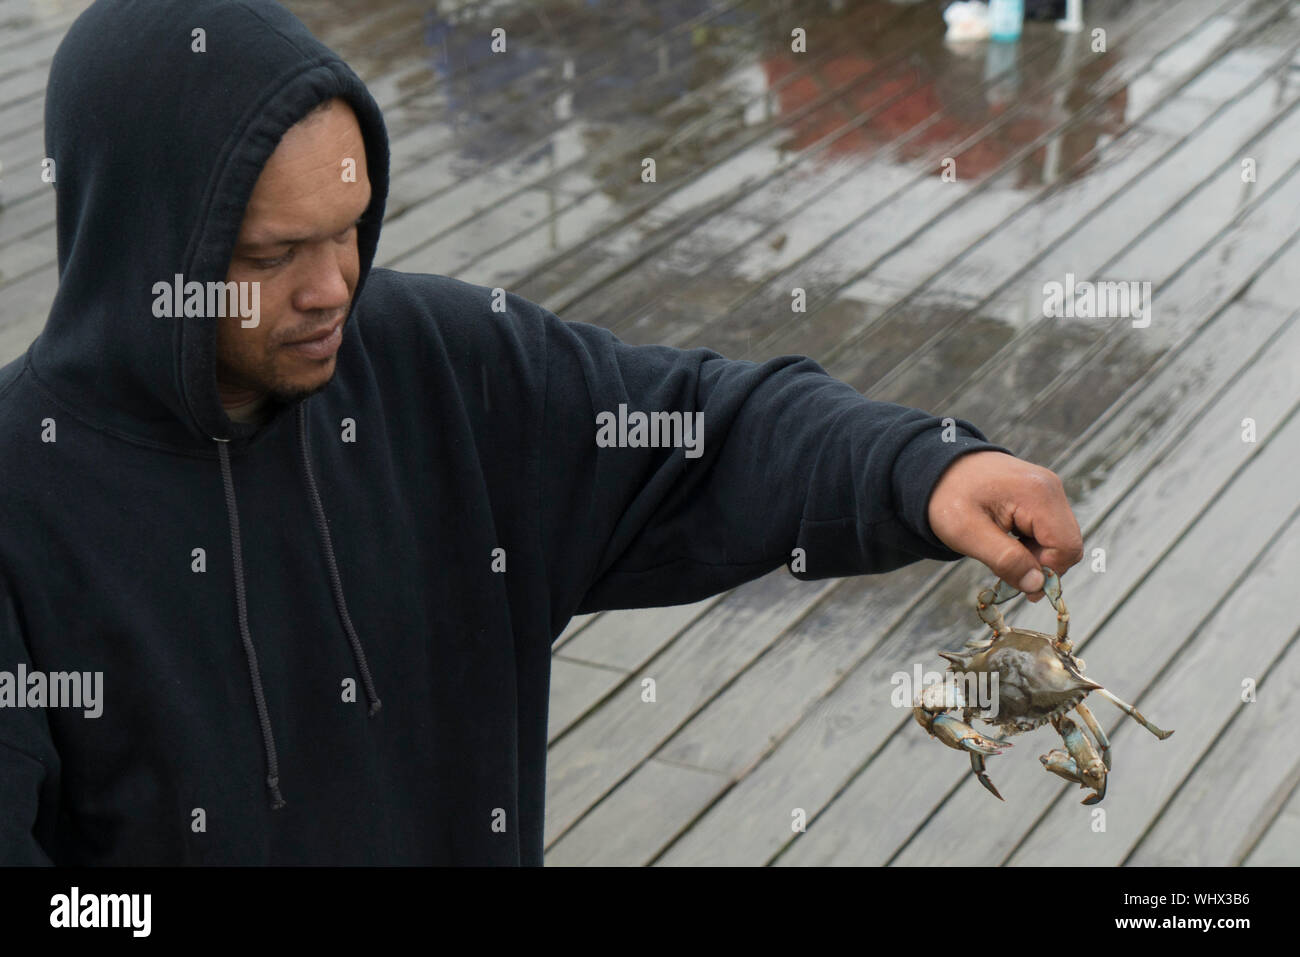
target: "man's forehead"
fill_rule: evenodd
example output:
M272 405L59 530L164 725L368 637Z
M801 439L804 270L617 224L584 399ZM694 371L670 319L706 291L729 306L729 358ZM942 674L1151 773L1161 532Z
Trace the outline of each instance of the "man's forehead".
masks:
M362 132L350 107L343 100L333 100L329 109L314 111L287 131L262 171L249 198L239 238L241 245L263 245L327 237L346 229L369 205L371 194Z
M283 178L292 179L312 170L325 169L338 174L340 181L346 183L349 164L358 172L366 167L365 144L360 126L352 109L344 100L326 101L331 107L324 111L313 111L287 130L265 164L258 180L258 186ZM360 181L359 175L350 178Z

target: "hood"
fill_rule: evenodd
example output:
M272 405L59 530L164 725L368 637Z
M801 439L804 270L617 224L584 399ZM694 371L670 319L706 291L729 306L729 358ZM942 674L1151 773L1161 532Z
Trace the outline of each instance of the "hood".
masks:
M380 110L357 75L289 12L271 0L97 0L73 23L53 58L46 96L46 155L55 162L59 287L45 328L29 352L35 376L90 425L151 444L211 451L213 439L244 438L257 428L231 422L219 401L215 373L216 322L210 318L156 318L154 284L181 274L186 282L224 281L249 195L284 132L323 100L340 96L352 106L364 136L373 197L357 233L361 270L352 305L354 313L373 261L388 188L388 142Z
M53 396L88 425L138 443L212 456L215 450L231 537L232 598L265 753L266 785L272 809L284 808L272 722L253 640L253 629L268 624L249 620L241 530L230 446L260 431L257 425L232 422L220 403L215 374L216 322L199 316L160 319L154 313L156 283L224 282L248 198L283 133L319 103L337 96L346 100L357 115L365 141L373 198L357 231L361 270L351 306L354 313L372 264L388 188L388 143L380 111L358 76L287 11L269 0L97 0L73 24L55 54L46 93L46 150L55 163L59 286L45 329L29 350L29 369ZM310 503L341 629L350 643L373 718L381 706L360 640L352 624L324 508L313 474L305 401L275 404L262 427L294 408L303 489Z

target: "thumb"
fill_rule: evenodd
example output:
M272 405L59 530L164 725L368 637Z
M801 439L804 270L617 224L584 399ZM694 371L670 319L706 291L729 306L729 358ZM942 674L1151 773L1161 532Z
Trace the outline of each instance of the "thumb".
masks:
M966 553L985 564L1002 580L1021 591L1033 602L1041 599L1044 580L1039 561L1024 543L997 524L991 517L986 517L971 530L971 537Z

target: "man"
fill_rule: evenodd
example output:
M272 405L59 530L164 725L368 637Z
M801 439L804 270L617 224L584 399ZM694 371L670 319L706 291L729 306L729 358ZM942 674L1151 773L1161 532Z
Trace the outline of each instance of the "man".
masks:
M98 0L71 28L54 59L47 94L47 152L56 165L60 286L43 335L0 375L0 666L20 694L0 710L0 858L5 863L111 864L170 863L541 863L550 644L575 612L690 602L754 578L802 555L797 574L808 579L886 571L919 559L974 556L1039 599L1042 564L1062 572L1081 558L1079 530L1055 476L988 443L973 425L867 399L799 356L754 365L695 350L627 346L599 327L567 323L521 297L440 277L372 269L388 185L388 144L379 110L352 71L271 0ZM90 708L49 693L72 674L101 693Z

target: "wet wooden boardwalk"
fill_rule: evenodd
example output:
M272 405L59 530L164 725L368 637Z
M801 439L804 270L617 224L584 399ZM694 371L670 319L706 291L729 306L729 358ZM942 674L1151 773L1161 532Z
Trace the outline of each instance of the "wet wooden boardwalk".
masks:
M888 575L803 584L782 571L696 605L576 618L554 646L546 843L548 864L1300 864L1300 755L1286 708L1300 692L1300 481L1300 325L1290 283L1300 259L1300 19L1285 0L1118 0L1088 4L1088 30L1105 29L1105 49L1034 23L1016 46L945 47L938 2L526 2L492 9L406 0L291 0L288 5L359 70L384 108L393 137L394 187L378 261L393 268L443 273L514 290L569 318L606 325L628 341L711 347L737 358L806 353L868 395L972 419L994 440L1064 477L1090 553L1064 580L1076 643L1090 673L1176 735L1161 743L1101 701L1094 705L1115 746L1103 831L1075 788L1044 772L1035 757L1055 745L1051 730L1038 730L989 765L1005 804L981 790L962 756L929 739L890 699L891 677L978 633L972 597L992 576L976 562L922 562ZM55 287L53 198L39 180L43 88L49 57L81 0L0 0L0 361L16 357L39 331ZM1066 279L1151 283L1151 322L1043 318L1043 288ZM1048 630L1050 611L1014 602L1011 622ZM507 29L508 54L488 53L489 30ZM640 182L641 158L656 158L657 183ZM807 30L807 53L790 51L792 28ZM792 288L806 290L807 312L791 313ZM640 700L645 677L656 680L656 702Z

